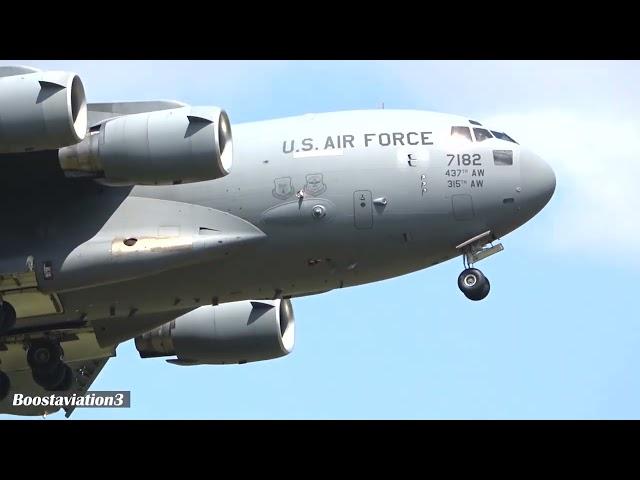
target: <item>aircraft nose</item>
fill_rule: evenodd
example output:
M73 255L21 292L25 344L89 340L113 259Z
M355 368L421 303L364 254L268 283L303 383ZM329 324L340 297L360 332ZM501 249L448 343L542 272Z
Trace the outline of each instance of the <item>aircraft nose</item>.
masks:
M521 205L523 204L535 213L544 208L554 194L556 183L555 173L549 165L535 153L527 149L522 149L520 154L522 193Z

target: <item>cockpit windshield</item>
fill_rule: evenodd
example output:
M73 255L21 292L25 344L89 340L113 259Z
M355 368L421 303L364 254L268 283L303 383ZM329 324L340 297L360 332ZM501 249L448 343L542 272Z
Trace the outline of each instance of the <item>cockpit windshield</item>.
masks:
M485 140L493 137L489 131L485 129L481 128L474 128L474 134L477 142L481 142Z
M473 128L473 132L476 142L482 142L490 138L494 138L518 144L515 140L505 133L486 129L484 128ZM451 126L451 136L459 139L463 139L470 142L474 141L469 127L465 126ZM478 122L472 121L470 119L470 123L479 124Z
M496 137L494 138L496 138L514 143L517 143L515 144L519 143L517 142L505 133L493 131L490 132Z
M465 139L470 142L472 141L471 133L469 127L461 126L453 126L451 129L451 136L463 139Z

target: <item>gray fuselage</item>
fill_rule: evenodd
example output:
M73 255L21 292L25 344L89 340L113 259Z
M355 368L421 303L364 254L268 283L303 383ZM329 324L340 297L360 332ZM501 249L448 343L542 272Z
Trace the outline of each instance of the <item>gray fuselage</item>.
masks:
M492 138L479 142L451 136L452 126L474 127L465 117L416 111L373 110L318 114L233 125L233 164L230 175L216 180L172 186L140 187L87 186L59 201L51 198L45 215L35 215L34 237L13 239L16 266L31 254L37 261L72 251L79 244L97 236L109 239L136 237L143 231L170 231L179 223L174 217L181 212L161 209L140 212L141 199L161 200L219 210L243 219L264 233L264 237L216 258L202 258L196 263L129 280L57 292L64 313L27 319L33 325L82 319L90 321L183 311L212 303L306 295L381 280L419 270L460 255L456 245L489 230L494 238L502 237L533 217L550 200L556 181L551 169L537 156L514 142ZM110 232L109 222L119 230ZM66 179L69 185L80 180Z

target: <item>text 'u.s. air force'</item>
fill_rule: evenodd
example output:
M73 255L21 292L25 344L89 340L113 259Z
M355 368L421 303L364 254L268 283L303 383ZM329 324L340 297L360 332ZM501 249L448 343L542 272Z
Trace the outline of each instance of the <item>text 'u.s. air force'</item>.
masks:
M371 133L365 133L359 136L348 134L342 134L330 135L319 139L309 138L284 140L282 144L282 151L286 154L296 152L306 152L318 150L345 149L363 147L365 148L375 146L379 147L400 146L434 145L431 138L432 132L411 132Z

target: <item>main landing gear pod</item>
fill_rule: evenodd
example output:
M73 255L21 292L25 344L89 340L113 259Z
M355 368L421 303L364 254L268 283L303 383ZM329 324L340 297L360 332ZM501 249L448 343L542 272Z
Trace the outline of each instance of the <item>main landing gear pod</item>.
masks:
M64 353L62 348L59 342L48 339L39 339L31 342L28 347L27 352L27 361L32 373L32 377L36 384L48 391L67 391L73 386L74 380L74 375L72 369L63 361ZM11 386L11 382L9 376L0 370L0 401L4 400L10 392ZM9 305L5 301L4 305Z

